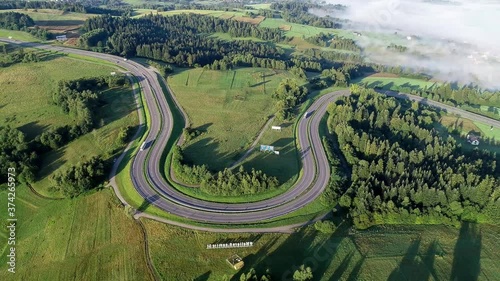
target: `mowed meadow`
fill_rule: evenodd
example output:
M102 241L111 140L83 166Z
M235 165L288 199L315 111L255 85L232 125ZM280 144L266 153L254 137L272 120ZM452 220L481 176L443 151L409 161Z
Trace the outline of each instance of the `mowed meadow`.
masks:
M154 265L163 280L215 280L240 280L240 275L253 268L262 273L269 269L274 280L292 280L293 271L303 263L312 268L314 281L341 280L388 280L392 281L413 280L497 280L500 271L497 265L500 255L497 250L500 245L497 235L500 229L496 226L468 224L464 223L460 229L444 226L393 226L373 228L367 231L357 232L342 226L333 234L321 234L312 227L304 228L293 234L218 234L188 230L162 224L152 221L145 221L151 244L151 252ZM206 244L237 242L254 241L254 246L249 248L206 250ZM236 253L244 259L245 267L239 271L232 269L225 260Z
M0 87L2 91L0 98L0 119L4 125L17 128L25 134L28 140L32 140L46 130L74 123L73 117L65 113L52 102L52 94L56 88L58 81L65 80L71 80L86 77L109 76L110 72L117 71L117 68L111 65L94 61L84 60L78 57L69 57L57 53L41 52L43 58L41 62L33 63L20 63L3 69L0 73ZM138 122L138 118L130 87L108 89L101 94L105 103L98 113L98 128L58 149L49 152L41 156L42 161L40 169L36 176L36 181L32 186L43 195L61 197L60 193L52 188L52 184L49 178L53 173L85 160L95 155L102 155L105 159L113 156L121 146L117 141L117 137L121 128L128 126L135 127Z
M181 70L168 78L168 83L181 106L187 113L192 128L200 131L201 135L186 143L183 147L186 160L198 165L207 164L210 169L218 170L229 166L241 157L255 139L269 118L274 112L274 102L272 95L278 85L282 80L291 76L288 72L262 69L258 68L241 68L225 71L218 71L199 69ZM283 138L293 138L293 131L283 132Z
M128 216L110 189L107 189L73 199L55 200L43 199L34 195L25 185L19 185L16 192L17 196L15 200L17 224L16 235L16 271L15 275L7 271L7 228L2 226L0 233L1 256L0 261L0 280L152 280L151 274L147 266L145 257L144 236L138 223ZM0 202L1 206L7 206L7 192L4 188L0 193ZM0 212L0 218L5 226L7 219L7 212Z

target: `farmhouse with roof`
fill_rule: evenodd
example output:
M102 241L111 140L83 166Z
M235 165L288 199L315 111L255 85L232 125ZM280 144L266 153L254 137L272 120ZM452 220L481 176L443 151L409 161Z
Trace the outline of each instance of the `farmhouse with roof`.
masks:
M467 141L473 145L475 146L479 145L479 140L480 140L479 136L477 136L473 134L469 133L467 136Z

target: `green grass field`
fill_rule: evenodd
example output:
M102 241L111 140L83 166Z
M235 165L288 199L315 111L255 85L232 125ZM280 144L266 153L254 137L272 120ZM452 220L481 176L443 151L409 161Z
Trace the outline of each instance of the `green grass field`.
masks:
M483 134L485 136L489 138L493 138L498 141L500 141L500 128L495 128L491 129L491 126L485 124L480 122L474 122L474 123L480 130Z
M172 10L171 11L157 12L156 10L146 9L135 9L134 12L134 17L139 17L145 14L153 13L154 14L158 13L165 16L182 14L187 13L194 14L207 15L224 18L242 17L245 16L245 13L240 11L233 11L211 10L186 9Z
M288 22L283 19L275 18L267 18L258 25L261 27L276 28L280 28L286 31L285 34L289 37L297 37L301 38L302 36L307 37L313 36L322 33L330 33L347 38L353 37L349 31L337 29L326 28L322 28L300 24L292 23Z
M0 280L152 280L151 276L145 261L144 242L144 237L137 223L127 216L125 212L109 189L82 196L75 199L55 200L42 199L34 195L25 186L19 185L17 189L16 205L17 229L16 241L17 245L16 252L17 260L15 276L7 271L6 228L2 227L0 231L1 256L0 261ZM1 206L7 206L7 195L5 191L0 191L0 202ZM6 212L0 212L0 218L6 226Z
M20 63L4 69L0 74L0 85L4 93L0 98L1 111L0 118L3 124L18 128L26 135L28 139L32 139L49 128L72 124L72 118L63 113L61 109L52 103L52 93L58 80L69 80L84 77L107 75L117 69L110 66L53 54L48 60L36 63ZM121 88L104 91L103 98L107 103L96 118L103 126L61 148L42 156L41 169L37 175L38 181L32 184L38 192L50 196L61 196L58 192L53 191L48 176L55 171L76 163L94 155L101 155L105 157L112 157L111 151L120 147L116 141L119 129L128 125L133 126L138 122L137 115L134 111L135 107L129 89Z
M36 42L40 41L40 40L26 32L21 31L17 31L2 29L0 29L0 37L7 38L12 37L12 39L17 40L25 41L30 42Z
M185 158L195 164L206 164L212 169L218 170L229 166L241 156L249 146L267 120L267 117L273 114L273 101L271 96L280 81L290 75L285 72L267 70L255 68L243 68L229 71L215 71L200 69L184 70L169 77L168 81L181 106L186 110L191 123L191 127L200 131L202 135L188 142L184 147ZM267 73L264 82L261 73Z
M73 21L77 21L82 23L88 18L95 16L94 14L85 14L81 13L69 12L59 10L49 9L38 9L37 11L30 9L26 10L20 9L15 9L13 10L0 10L0 12L14 12L23 13L28 15L34 20L37 25L49 25L43 23L58 21L66 21L70 22Z
M256 10L261 9L270 9L271 4L267 3L264 3L260 4L256 4L246 5L244 6L251 7Z
M495 263L500 257L496 250L500 245L497 235L500 230L497 226L480 225L465 225L460 229L442 226L395 226L374 228L364 232L350 232L343 226L332 235L320 234L312 228L303 229L293 234L218 234L186 230L150 221L144 221L151 238L151 251L155 265L164 280L219 280L239 280L239 275L253 267L262 272L269 267L276 280L286 280L297 266L305 264L312 268L315 280L449 280L451 276L459 276L468 280L495 280L499 273ZM236 241L255 241L253 248L206 250L206 244L225 241L229 242ZM224 260L236 253L244 259L245 267L240 271L233 270ZM174 257L171 252L177 253Z

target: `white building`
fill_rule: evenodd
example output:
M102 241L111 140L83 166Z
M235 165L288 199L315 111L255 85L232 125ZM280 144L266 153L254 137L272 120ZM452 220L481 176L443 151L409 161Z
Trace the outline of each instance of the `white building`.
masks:
M66 41L67 40L67 36L65 35L59 35L61 36L56 36L56 40L59 41Z

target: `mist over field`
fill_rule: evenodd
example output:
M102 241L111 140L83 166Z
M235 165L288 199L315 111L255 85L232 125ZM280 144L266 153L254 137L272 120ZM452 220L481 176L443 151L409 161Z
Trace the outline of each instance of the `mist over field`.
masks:
M500 89L500 1L478 0L474 1L464 0L447 1L443 0L327 0L331 4L341 4L348 7L344 10L335 10L327 13L315 11L317 15L326 15L347 20L343 27L363 34L355 39L364 48L365 54L370 61L396 66L404 66L426 71L438 78L443 80L464 83L474 83L486 88ZM407 51L403 52L391 51L386 48L391 43L408 47Z

